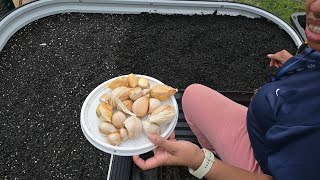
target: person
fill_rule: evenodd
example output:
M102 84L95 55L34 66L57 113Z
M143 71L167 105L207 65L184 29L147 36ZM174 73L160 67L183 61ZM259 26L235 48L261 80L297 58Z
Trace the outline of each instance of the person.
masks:
M236 103L217 92L203 85L195 84L188 86L183 94L182 105L185 117L191 129L194 133L203 149L188 141L179 141L175 139L173 134L167 139L151 134L149 138L157 147L154 151L154 156L145 160L137 156L133 156L133 162L143 170L164 166L186 166L196 177L201 178L220 180L242 180L255 179L259 180L280 179L297 180L306 179L310 180L320 179L319 167L320 157L320 54L320 0L306 0L306 33L308 46L294 56L285 50L267 56L270 58L270 66L279 68L280 72L270 82L263 85L253 97L248 108ZM217 153L220 158L211 158Z

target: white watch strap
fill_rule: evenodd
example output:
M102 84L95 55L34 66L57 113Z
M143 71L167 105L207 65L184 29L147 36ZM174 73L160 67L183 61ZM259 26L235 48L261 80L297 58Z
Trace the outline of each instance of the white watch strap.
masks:
M215 161L215 158L213 153L208 150L204 148L202 150L204 151L205 155L205 157L200 167L196 170L194 170L190 168L188 168L190 173L199 179L201 179L208 173L212 166Z

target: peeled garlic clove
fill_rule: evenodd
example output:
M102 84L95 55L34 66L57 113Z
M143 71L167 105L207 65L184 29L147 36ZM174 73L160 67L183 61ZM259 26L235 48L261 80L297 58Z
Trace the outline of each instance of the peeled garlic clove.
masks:
M151 93L150 91L151 96L160 100L161 101L163 101L168 99L178 91L178 90L166 85L162 84L158 84L156 85L151 88Z
M96 113L99 119L103 121L111 122L112 115L113 111L113 107L109 104L105 103L100 103L97 108L96 111Z
M120 77L114 80L110 83L106 85L107 88L114 89L118 87L124 86L125 87L129 87L128 85L128 81L127 77Z
M128 75L128 83L129 87L134 88L138 86L138 84L139 78L134 74L132 73Z
M127 117L126 116L123 112L119 111L115 111L117 112L113 113L112 117L112 121L111 122L115 127L119 129L124 127L124 126L123 122L125 121Z
M117 132L117 129L111 124L106 122L102 122L101 124L100 122L99 129L100 133L107 135L111 134L112 133Z
M118 132L116 132L111 134L110 134L106 136L107 141L112 145L117 146L117 145L121 144L122 141L121 136Z
M152 89L144 89L142 90L143 92L143 96L148 95L150 94L151 90Z
M133 101L131 100L125 100L124 102L123 100L123 104L129 111L133 111L132 110ZM123 110L118 104L117 109L118 110L123 112Z
M142 97L141 97L134 102L132 106L132 112L138 117L143 117L148 113L149 99L148 97L144 96Z
M149 119L150 122L155 123L159 125L166 124L170 123L175 117L176 115L175 108L171 105L163 105L154 110L150 116Z
M129 98L133 101L136 101L138 98L142 97L143 93L142 89L140 87L136 87L136 88L131 89L129 94Z
M111 95L107 93L103 94L99 99L99 101L102 103L109 103L109 101L111 97Z
M150 88L150 82L146 79L143 77L141 77L138 82L138 86L142 88L142 89L146 89Z
M157 108L161 105L161 103L159 99L154 98L150 98L149 101L149 108L148 113L150 114Z
M142 123L140 119L134 116L131 116L127 118L124 122L126 128L128 132L128 137L131 138L135 138L139 136L141 134L142 130Z
M152 123L148 121L144 121L142 122L143 126L143 130L144 132L148 137L151 134L155 134L160 135L161 131L160 125L159 127L157 124Z
M119 131L120 134L123 141L127 140L128 138L128 133L127 129L123 128L122 127Z

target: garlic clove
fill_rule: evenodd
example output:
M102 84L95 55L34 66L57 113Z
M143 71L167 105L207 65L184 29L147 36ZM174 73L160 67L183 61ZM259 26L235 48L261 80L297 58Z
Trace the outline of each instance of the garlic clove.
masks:
M136 101L138 98L142 97L143 93L142 89L140 87L136 87L136 88L131 89L129 93L129 97L132 101Z
M128 132L128 138L136 138L141 134L142 130L142 123L140 119L134 116L131 116L127 118L124 122L126 128Z
M119 111L115 111L117 112L113 113L112 117L112 121L111 122L115 127L119 129L124 127L124 126L123 122L125 121L127 117L126 116L123 112Z
M151 134L155 134L160 135L161 131L161 130L160 126L154 123L152 123L149 121L144 121L142 122L143 126L143 130L144 132L148 137Z
M133 102L132 100L126 100L122 102L125 107L130 111L132 112L132 108ZM118 105L117 108L117 110L124 112L122 108Z
M144 89L142 90L143 92L143 96L148 95L150 94L151 90L152 89Z
M150 114L157 108L161 105L161 101L158 99L154 98L150 98L149 101L149 108L148 113Z
M132 73L128 75L128 83L129 87L134 88L138 86L138 84L139 78L134 74Z
M139 98L133 103L132 108L132 112L138 117L143 117L148 113L149 99L148 97L144 96Z
M107 141L112 145L117 146L117 145L121 144L122 141L121 136L118 132L116 132L111 134L110 134L106 136Z
M161 101L167 100L168 99L178 91L178 90L164 84L158 84L156 85L151 88L151 93L150 91L151 96L160 100Z
M100 120L104 121L111 122L111 120L113 112L113 108L110 104L104 103L100 103L97 108L96 110L96 114Z
M138 86L142 88L142 89L146 89L150 88L150 82L146 79L143 77L141 77L138 82Z
M100 132L101 133L107 135L111 134L112 133L117 132L117 129L111 124L107 122L104 122L100 123L100 124L98 128Z
M127 129L123 128L122 127L119 131L120 134L123 141L127 140L128 138L128 133Z
M123 102L122 102L118 99L116 99L116 101L118 105L122 110L124 113L134 116L137 116L129 110L124 106Z
M103 94L99 99L99 102L104 103L109 103L109 101L111 97L111 95L107 93Z
M174 106L172 105L163 105L154 110L152 114L150 115L156 115L165 110L170 110L174 111Z
M109 82L106 86L106 88L114 89L122 86L126 87L130 87L128 85L128 81L127 77L120 77L114 80L110 83Z
M150 122L158 124L158 125L167 124L169 123L175 118L176 114L174 107L171 105L163 105L154 110L151 114L149 118L149 120Z
M117 104L116 100L119 99L120 101L124 101L129 99L129 96L130 88L129 88L122 86L117 88L116 87L113 91L112 89L110 103L113 107L117 108Z

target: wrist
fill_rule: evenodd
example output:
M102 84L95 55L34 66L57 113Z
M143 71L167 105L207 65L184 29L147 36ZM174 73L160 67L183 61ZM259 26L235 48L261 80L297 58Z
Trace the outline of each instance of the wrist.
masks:
M195 156L194 154L195 160L191 162L191 165L189 166L190 168L195 170L199 168L201 165L205 157L205 156L204 152L200 149L198 149L195 154Z

